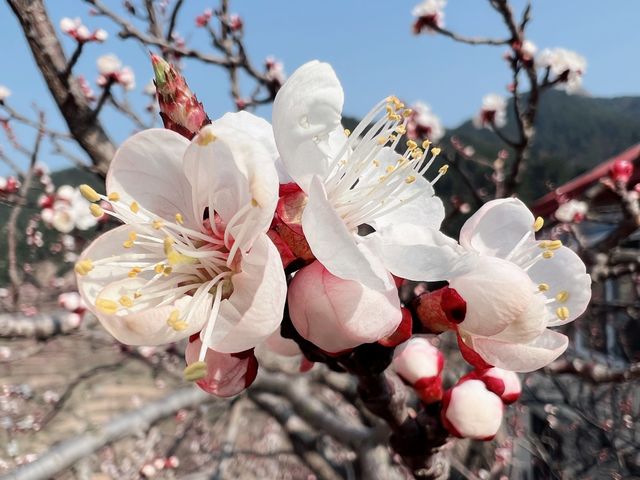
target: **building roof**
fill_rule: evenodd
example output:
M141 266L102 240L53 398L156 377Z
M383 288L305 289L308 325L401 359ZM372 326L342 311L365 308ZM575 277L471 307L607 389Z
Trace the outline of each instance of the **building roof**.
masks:
M629 148L616 156L609 159L601 163L589 171L560 186L534 202L532 205L532 211L537 215L545 217L550 215L557 209L559 205L567 200L578 197L602 178L608 175L612 166L616 161L625 160L632 162L634 166L634 171L629 183L634 184L640 182L640 143Z

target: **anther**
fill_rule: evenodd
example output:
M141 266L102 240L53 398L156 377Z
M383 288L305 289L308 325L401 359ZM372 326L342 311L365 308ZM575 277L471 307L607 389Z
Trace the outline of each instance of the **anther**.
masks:
M173 246L174 242L172 238L170 237L165 237L164 242L163 240L164 253L165 255L169 255L169 253L173 251Z
M152 227L156 230L157 230L161 229L164 225L163 221L159 220L154 220L152 223Z
M545 292L549 290L550 288L550 286L548 284L544 283L540 283L538 286L538 290L541 292Z
M115 301L102 298L96 299L96 305L97 309L104 313L112 315L116 313L118 309L118 305Z
M437 147L435 147L431 149L431 152L434 157L438 156L441 152L441 148Z
M191 364L186 367L183 372L183 378L187 381L197 381L202 379L206 376L207 368L207 364L203 361L199 361Z
M138 213L140 209L139 205L137 202L133 201L130 205L130 210L134 213Z
M76 263L74 268L75 272L82 276L88 274L94 268L93 265L92 261L90 259L86 259L80 261Z
M82 184L79 188L80 192L84 198L90 202L96 202L100 200L100 196L93 188L86 184Z
M129 297L125 295L124 295L120 297L119 302L121 305L127 308L128 308L132 307L134 303L133 301L134 300Z
M540 216L536 218L533 227L535 232L537 232L541 230L544 224L544 219Z
M557 301L560 303L564 303L568 300L569 296L569 294L568 292L563 290L564 291L559 292L555 297L556 301Z
M430 147L431 143L431 141L427 139L422 142L422 148L424 148L426 150Z
M117 192L112 192L108 194L108 200L114 202L116 202L120 200L120 194Z
M351 130L350 130L346 128L345 127L344 132L345 136L349 137L351 134Z
M542 253L542 257L545 259L551 259L554 255L553 251L549 250L547 250Z
M130 278L134 278L143 270L139 267L133 267L128 273L128 277Z
M440 167L438 171L440 175L442 175L446 174L449 168L449 165L445 164Z
M103 216L104 215L104 211L99 205L94 203L90 205L90 211L93 216L97 218L99 218Z
M563 306L556 309L556 315L558 319L563 320L563 321L568 319L570 315L570 313L568 308L564 306Z
M414 175L410 175L405 178L405 183L410 184L416 181L416 177Z
M416 142L412 140L408 140L406 143L407 148L411 151L412 150L414 150L418 146Z

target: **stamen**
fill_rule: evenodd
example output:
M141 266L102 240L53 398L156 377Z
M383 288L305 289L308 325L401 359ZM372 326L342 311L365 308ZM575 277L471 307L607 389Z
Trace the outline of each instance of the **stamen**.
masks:
M87 275L94 268L93 263L90 259L86 259L80 261L76 263L74 268L75 272L82 276Z
M101 197L100 196L93 188L86 184L82 184L79 188L80 192L84 198L90 202L95 202L99 201Z
M122 306L129 308L133 306L134 303L132 299L129 297L125 295L124 295L120 297L119 302Z
M130 278L134 278L143 270L139 267L133 267L128 273L128 277Z
M175 215L175 219L177 223L181 225L184 224L184 219L182 214L180 213L176 213Z
M104 210L97 204L94 203L90 205L90 211L93 216L97 218L101 218L104 214Z
M135 201L133 201L130 205L130 210L134 213L138 213L140 209L139 204Z
M107 197L109 201L116 202L120 200L120 194L117 192L110 192Z
M542 253L542 257L545 259L551 259L554 255L553 251L549 250L547 250Z
M550 287L548 284L544 283L540 283L538 286L538 291L542 292L546 292L549 291Z
M555 300L560 303L565 303L569 298L569 294L568 292L563 290L564 291L559 292L555 297Z
M349 137L351 135L351 131L349 129L345 128L344 131L345 136Z
M185 330L188 326L187 322L179 319L180 311L176 309L171 312L167 321L168 326L177 331L181 331Z
M111 315L115 314L118 310L118 305L115 301L107 299L101 298L96 299L96 305L97 309L106 314L110 314Z
M164 228L164 223L163 221L158 219L159 220L154 220L152 223L152 227L156 230L160 230L163 226Z
M199 355L199 361L204 361L211 337L215 323L217 318L221 303L223 289L219 284L216 288L215 296L213 304L204 333L202 344Z
M559 319L563 321L568 319L570 315L569 309L567 307L563 306L556 309L556 315Z
M535 233L539 231L543 228L544 224L544 220L542 217L538 216L535 220L533 227Z
M183 378L187 381L195 382L202 379L206 376L207 370L207 364L203 361L199 361L189 365L184 369L183 374Z

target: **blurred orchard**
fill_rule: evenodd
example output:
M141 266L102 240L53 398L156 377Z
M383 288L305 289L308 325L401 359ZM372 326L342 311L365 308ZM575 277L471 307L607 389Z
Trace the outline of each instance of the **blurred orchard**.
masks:
M425 0L406 13L406 28L417 36L442 36L469 49L490 45L512 75L475 102L478 111L464 134L448 132L429 104L392 95L370 99L371 111L359 119L342 113L346 92L332 67L311 51L303 65L285 65L276 57L255 58L244 34L252 27L224 0L188 19L184 0L68 1L68 18L53 18L42 0L6 0L21 27L14 39L27 43L35 61L33 76L41 76L67 127L53 129L37 100L27 111L13 106L17 86L0 84L2 244L0 296L0 478L15 479L236 479L640 479L639 412L640 334L638 323L640 184L638 134L590 170L550 179L549 163L536 147L537 134L551 129L559 139L566 133L541 112L546 98L580 99L588 62L580 53L529 39L528 29L536 14L531 1L521 10L506 0L485 0L503 28L487 38L448 29L446 0ZM214 119L190 87L189 64L225 73L227 87L216 92L236 109ZM95 55L95 45L124 43L148 51L148 78L141 79L114 53ZM132 126L132 135L117 145L108 132L114 114ZM54 153L74 167L61 170L46 164ZM191 46L194 32L207 38L207 47ZM254 115L261 106L270 106L269 115Z

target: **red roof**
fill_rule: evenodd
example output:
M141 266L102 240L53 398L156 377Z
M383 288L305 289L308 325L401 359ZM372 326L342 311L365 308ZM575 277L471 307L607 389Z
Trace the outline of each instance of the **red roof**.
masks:
M634 165L634 173L629 183L634 184L640 182L640 144L636 144L618 155L603 162L589 171L560 186L534 202L532 206L532 211L537 215L545 217L555 212L562 200L575 198L597 182L603 177L607 176L614 162L621 160L631 161Z

